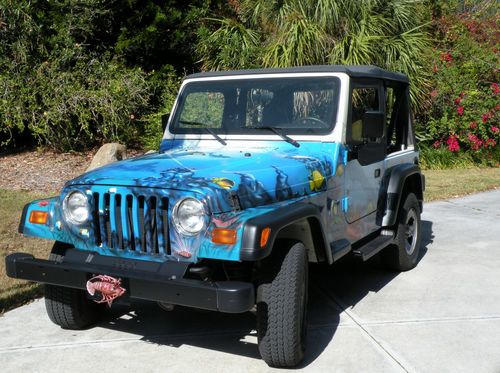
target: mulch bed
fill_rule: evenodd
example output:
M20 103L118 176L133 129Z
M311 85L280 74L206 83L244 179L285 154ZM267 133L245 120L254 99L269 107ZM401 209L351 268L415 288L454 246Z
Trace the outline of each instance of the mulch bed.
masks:
M19 190L41 193L43 194L52 193L57 193L61 189L65 182L82 174L90 164L93 156L97 150L81 153L58 153L51 151L26 151L14 154L0 156L0 189ZM129 158L143 153L135 150L127 150Z

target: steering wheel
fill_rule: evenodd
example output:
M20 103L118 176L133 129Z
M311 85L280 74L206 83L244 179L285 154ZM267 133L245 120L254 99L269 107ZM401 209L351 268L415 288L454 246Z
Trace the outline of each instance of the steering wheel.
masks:
M313 117L308 117L310 116L302 118L296 120L291 123L294 124L304 124L309 121L312 122L319 124L319 126L311 128L327 128L329 127L327 123L320 119Z

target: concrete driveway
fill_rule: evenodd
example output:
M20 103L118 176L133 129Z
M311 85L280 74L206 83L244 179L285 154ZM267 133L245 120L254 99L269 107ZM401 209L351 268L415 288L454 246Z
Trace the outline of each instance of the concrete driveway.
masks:
M500 190L457 199L426 204L423 216L423 255L417 268L409 272L397 274L385 272L376 258L367 264L345 259L333 267L314 269L310 292L310 317L307 358L301 369L310 372L500 372ZM108 320L89 330L79 332L62 330L51 323L45 313L43 301L37 301L5 314L0 320L0 366L2 372L27 371L76 371L257 372L272 370L258 357L253 314L231 315L197 311L179 307L171 312L164 312L152 303L134 304L131 309L115 308Z

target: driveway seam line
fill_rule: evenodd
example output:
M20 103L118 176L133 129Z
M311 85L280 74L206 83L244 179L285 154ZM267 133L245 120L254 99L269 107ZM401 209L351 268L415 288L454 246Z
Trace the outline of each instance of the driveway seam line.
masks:
M320 287L319 286L318 290L321 294L329 300L336 304L336 306L340 308L363 332L384 352L401 368L404 372L409 373L409 370L388 350L369 332L367 328L364 327L362 323L358 321L356 317L350 312L344 304L333 295L329 294Z
M467 205L458 203L451 200L445 200L442 202L445 202L461 208L469 209L474 211L494 217L499 217L500 215L498 214L492 213L487 210L485 210Z
M432 323L459 322L460 321L481 321L496 320L500 320L500 315L496 315L492 316L479 316L461 317L439 318L423 319L403 320L399 320L389 321L391 320L383 321L368 321L361 324L365 325L404 325L409 324Z

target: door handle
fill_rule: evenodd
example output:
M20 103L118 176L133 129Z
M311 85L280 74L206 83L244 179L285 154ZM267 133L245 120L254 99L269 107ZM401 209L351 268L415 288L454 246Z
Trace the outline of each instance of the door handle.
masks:
M375 169L374 173L374 177L376 178L380 177L381 172L380 168L376 168L378 169Z

